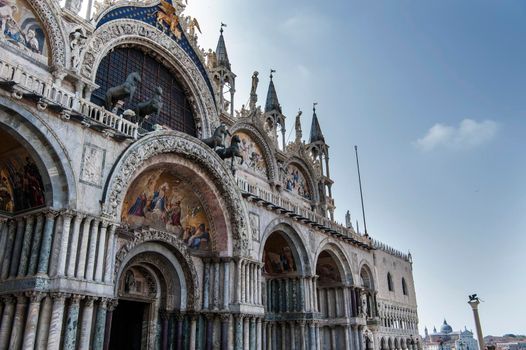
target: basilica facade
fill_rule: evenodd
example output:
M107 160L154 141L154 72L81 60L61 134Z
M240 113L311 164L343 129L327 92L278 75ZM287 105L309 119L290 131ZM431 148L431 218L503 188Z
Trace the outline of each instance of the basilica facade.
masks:
M346 349L361 350L386 349L415 350L419 348L417 309L411 257L354 230L349 214L344 225L335 222L328 146L313 107L310 131L303 136L301 112L294 121L295 141L285 143L285 119L272 74L265 98L258 103L259 73L242 79L253 79L249 103L235 110L235 78L221 27L217 49L204 51L198 44L199 22L186 14L184 1L128 1L96 3L87 20L79 16L82 0L67 0L63 5L53 0L4 0L0 2L0 338L0 349Z

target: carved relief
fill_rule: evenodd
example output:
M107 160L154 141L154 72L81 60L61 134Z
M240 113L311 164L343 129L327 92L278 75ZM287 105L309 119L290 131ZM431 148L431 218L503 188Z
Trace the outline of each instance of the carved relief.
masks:
M87 143L84 146L81 168L80 181L86 184L93 185L98 187L102 186L102 175L104 167L105 158L106 150L103 149L91 144Z
M252 239L259 242L260 240L260 220L259 215L255 214L257 213L250 212L249 215L250 224L252 233Z

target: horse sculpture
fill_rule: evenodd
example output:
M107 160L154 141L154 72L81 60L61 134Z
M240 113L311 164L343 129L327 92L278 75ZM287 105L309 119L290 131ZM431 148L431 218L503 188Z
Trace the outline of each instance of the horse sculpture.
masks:
M231 139L231 143L229 147L227 148L223 148L216 150L216 152L222 160L223 159L231 158L231 168L233 172L234 167L234 163L235 157L237 157L241 158L241 163L239 164L243 164L244 160L243 156L240 149L239 145L241 141L238 135L234 135Z
M155 116L159 116L160 111L163 105L162 98L162 94L163 92L161 87L157 87L155 90L154 95L150 100L144 101L137 104L135 112L140 124L143 122L145 117L154 113L155 113Z
M131 72L127 77L126 81L122 84L118 86L109 88L106 93L105 100L105 107L107 110L111 110L116 102L129 97L129 101L133 100L132 99L138 84L141 80L140 74L137 72Z
M224 141L227 135L231 135L226 126L223 122L215 130L213 136L202 140L203 142L213 149L217 148L218 147L225 148L225 146Z

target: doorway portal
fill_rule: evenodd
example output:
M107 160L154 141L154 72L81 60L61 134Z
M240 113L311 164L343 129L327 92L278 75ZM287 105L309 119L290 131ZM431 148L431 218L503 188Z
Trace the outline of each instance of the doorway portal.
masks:
M110 344L110 349L115 350L140 350L146 348L142 346L143 340L143 326L147 318L146 316L149 308L149 304L142 302L124 300L120 299L118 305L113 314L111 329Z

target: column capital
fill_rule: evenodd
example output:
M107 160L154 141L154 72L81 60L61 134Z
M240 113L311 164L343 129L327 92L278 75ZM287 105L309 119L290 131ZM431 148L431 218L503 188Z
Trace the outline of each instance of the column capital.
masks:
M29 292L25 292L25 296L29 299L31 303L36 303L41 301L46 295L46 293L38 291L27 291Z
M221 320L222 324L223 323L230 321L231 314L227 313L221 313L219 316Z
M77 304L77 305L81 302L79 301L85 298L85 296L84 295L76 294L72 294L70 298L71 299L71 303L72 305Z
M118 299L108 299L107 304L108 311L114 311L118 304Z
M87 296L85 299L85 306L88 307L92 307L94 303L94 301L98 299L97 297L91 296Z
M59 215L60 213L60 212L54 209L49 209L45 211L44 214L48 219L52 219Z
M17 303L21 303L25 302L26 298L25 293L23 292L17 292L19 293L15 293L14 295L15 299L16 297Z
M100 298L99 305L99 307L103 309L107 309L108 307L108 303L109 299L107 298Z
M15 298L11 295L2 295L1 298L4 304L10 305L15 303Z
M75 214L72 210L68 209L64 209L60 211L60 215L66 217L73 218L71 217L75 216Z
M102 228L106 228L111 225L111 222L109 220L102 218L100 221Z
M57 292L52 292L54 293L50 293L50 295L53 301L56 302L56 301L61 302L59 301L64 302L66 298L70 297L71 295L67 293Z

